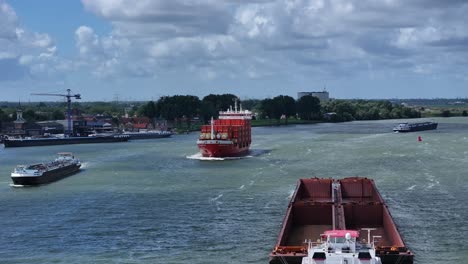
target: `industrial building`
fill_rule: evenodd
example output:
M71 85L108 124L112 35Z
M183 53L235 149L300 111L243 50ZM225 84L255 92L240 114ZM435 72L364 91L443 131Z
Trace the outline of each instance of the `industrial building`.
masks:
M312 96L319 98L321 102L325 102L329 100L329 92L324 90L325 91L315 92L298 92L297 99L300 99L301 97L309 95Z

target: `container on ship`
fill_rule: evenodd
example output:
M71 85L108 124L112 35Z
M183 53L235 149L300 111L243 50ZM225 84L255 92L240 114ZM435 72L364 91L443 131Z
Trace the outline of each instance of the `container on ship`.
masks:
M240 106L240 110L237 109L237 102L236 100L234 111L232 108L225 111L220 111L218 120L211 120L211 125L203 125L201 128L201 132L197 144L203 157L236 157L248 154L251 143L251 125L252 113L247 110L242 110L242 106Z

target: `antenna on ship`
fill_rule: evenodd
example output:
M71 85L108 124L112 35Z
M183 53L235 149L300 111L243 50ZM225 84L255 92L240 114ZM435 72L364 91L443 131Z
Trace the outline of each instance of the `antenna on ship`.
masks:
M211 140L215 139L214 138L214 121L212 116L211 118Z

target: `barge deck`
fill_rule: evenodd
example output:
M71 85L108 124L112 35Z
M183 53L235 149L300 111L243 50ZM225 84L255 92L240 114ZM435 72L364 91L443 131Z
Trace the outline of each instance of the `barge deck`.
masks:
M383 264L412 264L414 256L412 252L408 250L401 237L386 205L377 189L373 180L360 177L353 177L339 180L315 178L299 180L298 184L289 204L276 244L270 255L270 264L289 263L301 263L303 257L307 256L307 240L315 241L320 239L326 230L355 230L359 231L358 241L366 243L375 243L376 255L381 258Z

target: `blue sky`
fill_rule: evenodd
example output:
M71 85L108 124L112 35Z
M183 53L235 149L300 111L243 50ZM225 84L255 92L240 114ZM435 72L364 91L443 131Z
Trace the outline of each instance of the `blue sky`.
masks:
M0 100L22 101L55 100L55 98L39 98L29 95L36 92L60 92L69 88L82 95L83 100L112 100L117 96L122 100L151 100L163 95L192 94L202 97L210 93L234 93L243 98L263 98L284 94L295 96L300 91L317 91L326 87L333 98L468 98L468 20L468 2L461 0L381 0L255 0L251 1L229 0L138 0L48 0L38 1L16 0L0 0Z

